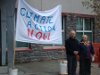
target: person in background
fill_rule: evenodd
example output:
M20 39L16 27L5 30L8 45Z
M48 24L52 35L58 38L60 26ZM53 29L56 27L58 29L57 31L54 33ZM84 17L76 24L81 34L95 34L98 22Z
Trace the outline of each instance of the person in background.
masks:
M77 63L76 56L78 53L79 47L79 43L77 39L74 37L76 37L76 33L73 29L71 32L70 30L69 37L65 42L66 53L67 57L68 65L68 75L76 75L76 71Z
M80 48L79 52L80 60L80 75L91 75L91 65L92 57L94 54L94 50L91 42L90 42L86 39L88 38L87 35L83 35L82 38L81 42L80 43Z

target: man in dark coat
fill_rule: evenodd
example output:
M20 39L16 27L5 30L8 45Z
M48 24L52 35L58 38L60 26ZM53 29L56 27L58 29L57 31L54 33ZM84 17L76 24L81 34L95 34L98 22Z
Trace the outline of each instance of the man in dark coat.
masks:
M66 52L68 64L68 75L76 75L76 71L77 63L76 55L78 54L79 47L79 43L77 39L75 38L76 36L76 32L72 30L71 32L70 30L69 37L65 42Z

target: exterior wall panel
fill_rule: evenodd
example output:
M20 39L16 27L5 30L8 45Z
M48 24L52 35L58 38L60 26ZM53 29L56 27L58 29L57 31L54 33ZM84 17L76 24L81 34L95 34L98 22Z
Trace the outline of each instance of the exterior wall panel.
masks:
M31 6L40 10L48 10L60 4L61 6L62 4L62 12L74 13L78 13L85 14L94 15L94 13L92 13L92 9L88 9L87 11L86 7L83 7L82 2L84 0L27 0L27 1Z
M39 10L41 10L41 0L26 0L31 6Z

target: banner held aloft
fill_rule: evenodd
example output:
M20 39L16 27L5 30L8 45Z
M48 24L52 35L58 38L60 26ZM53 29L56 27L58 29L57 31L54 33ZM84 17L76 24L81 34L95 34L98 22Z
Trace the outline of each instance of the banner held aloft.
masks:
M25 0L19 0L18 5L17 19L16 26L16 41L27 42L31 43L44 44L62 44L62 29L61 31L62 27L61 29L62 24L61 23L61 6L59 5L56 7L50 10L46 11L40 11L31 7Z

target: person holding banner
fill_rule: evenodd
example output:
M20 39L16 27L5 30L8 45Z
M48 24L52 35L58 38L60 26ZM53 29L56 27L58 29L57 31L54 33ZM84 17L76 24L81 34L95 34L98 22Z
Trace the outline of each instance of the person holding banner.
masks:
M65 41L65 45L67 57L68 65L68 75L76 75L76 73L77 61L76 57L78 53L79 47L79 43L77 39L74 37L76 37L76 33L74 30L70 31L69 36L69 38Z

